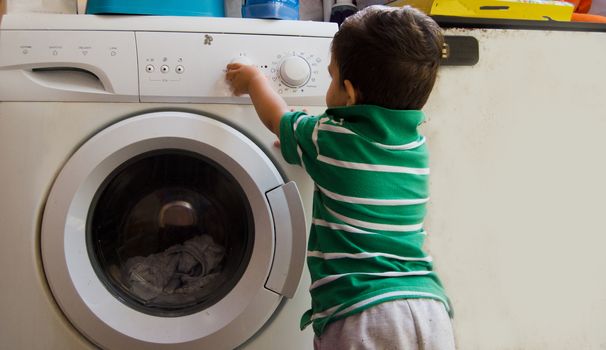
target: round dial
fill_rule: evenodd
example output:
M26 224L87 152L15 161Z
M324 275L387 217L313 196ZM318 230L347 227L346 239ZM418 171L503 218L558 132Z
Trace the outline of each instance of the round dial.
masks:
M311 75L311 69L309 63L303 58L299 56L289 56L282 61L279 69L279 73L281 81L286 85L290 87L301 87L307 83Z

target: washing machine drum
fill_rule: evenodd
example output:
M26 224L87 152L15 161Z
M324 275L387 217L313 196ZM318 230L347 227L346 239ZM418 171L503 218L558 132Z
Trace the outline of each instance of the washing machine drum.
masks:
M88 237L87 246L98 276L108 289L131 307L151 315L164 316L177 316L189 314L204 309L226 295L238 281L248 263L254 242L252 213L244 192L236 180L217 164L194 153L168 149L147 153L128 161L112 173L94 198L87 217Z
M133 117L113 125L91 138L69 159L54 183L44 213L41 235L44 270L55 299L72 324L94 343L104 348L151 347L232 349L245 341L261 328L275 310L283 296L293 296L304 262L305 224L300 196L294 182L285 183L272 162L258 146L237 130L209 117L181 112L158 112Z

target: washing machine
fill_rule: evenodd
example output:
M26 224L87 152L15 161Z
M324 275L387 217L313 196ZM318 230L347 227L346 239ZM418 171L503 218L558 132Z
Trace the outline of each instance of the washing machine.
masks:
M3 242L0 248L0 347L8 349L309 349L313 338L312 330L299 331L299 318L310 305L308 294L309 277L304 267L313 185L301 168L285 164L275 143L276 139L258 119L248 96L233 97L224 81L225 65L236 60L258 66L291 107L322 113L327 85L330 41L337 28L329 23L219 18L154 17L17 14L2 17L0 27L0 230Z

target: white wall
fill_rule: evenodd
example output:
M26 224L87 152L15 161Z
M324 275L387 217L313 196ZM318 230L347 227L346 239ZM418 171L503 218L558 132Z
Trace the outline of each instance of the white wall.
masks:
M460 350L597 350L606 348L606 225L604 200L606 196L606 111L603 106L606 95L604 60L606 53L606 33L505 30L484 29L470 30L449 30L449 34L476 36L480 46L480 59L475 67L442 67L437 84L425 109L429 119L423 127L431 153L431 198L426 227L430 252L454 306L456 335Z
M6 9L8 13L25 12L52 13L76 13L77 9L77 0L3 0L6 4Z

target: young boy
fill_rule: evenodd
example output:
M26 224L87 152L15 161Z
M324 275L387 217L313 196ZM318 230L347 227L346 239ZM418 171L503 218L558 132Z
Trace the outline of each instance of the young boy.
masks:
M450 305L439 280L432 268L432 260L422 249L425 233L423 224L428 198L428 156L424 138L416 129L425 117L421 111L433 87L441 57L443 39L440 28L432 19L410 7L399 9L372 5L350 17L343 23L332 42L331 59L328 69L332 79L326 95L327 111L321 116L310 116L303 112L289 112L286 103L271 87L262 73L256 67L237 64L228 64L226 78L236 95L248 93L261 120L280 140L282 154L287 162L301 165L315 182L312 224L308 245L307 261L312 281L311 287L312 307L302 318L302 328L313 323L315 349L454 349L454 338L449 315Z

